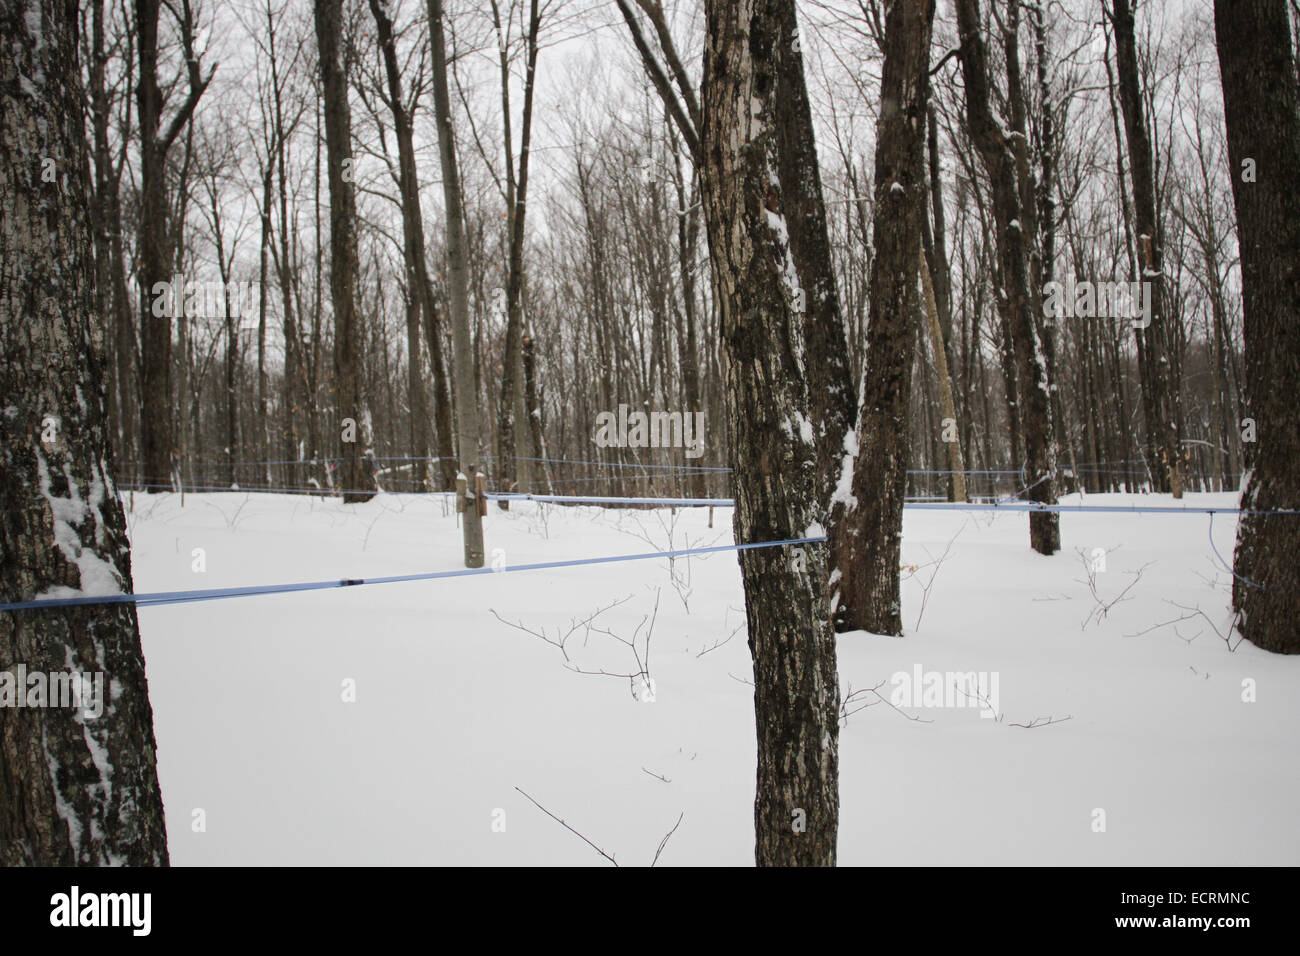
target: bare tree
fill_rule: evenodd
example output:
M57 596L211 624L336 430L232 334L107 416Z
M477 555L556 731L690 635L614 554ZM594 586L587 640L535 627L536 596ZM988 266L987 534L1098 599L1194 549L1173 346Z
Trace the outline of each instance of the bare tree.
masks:
M454 353L459 466L466 482L468 495L463 512L464 557L467 568L483 567L484 543L477 488L477 477L480 471L478 438L479 420L474 356L471 339L468 293L468 266L459 171L450 106L447 50L443 20L444 12L442 0L428 0L429 25L432 60L432 79L442 175L447 235L446 240Z
M1035 315L1041 292L1032 288L1023 218L1026 214L1013 142L992 111L987 51L982 29L978 0L956 0L969 133L990 179L998 258L999 304L1004 312L1014 360L1016 405L1027 456L1024 495L1031 501L1047 504L1056 502L1055 456L1047 375ZM1060 549L1059 517L1055 512L1034 511L1029 515L1031 548L1048 556ZM1018 56L1014 44L1007 49L1008 62Z
M428 270L415 155L412 116L415 104L406 102L396 51L392 20L380 0L370 0L370 7L377 26L377 40L383 60L388 89L387 102L392 113L399 156L398 184L400 189L408 293L413 324L408 324L409 393L411 398L411 455L426 455L430 446L427 401L420 370L419 321L421 314L432 365L434 420L442 488L448 490L454 486L455 468L452 439L451 408L442 343L442 323Z
M514 156L510 96L509 28L512 21L508 7L506 24L502 22L498 0L490 0L498 46L504 147L507 233L506 326L499 411L499 450L498 473L508 488L512 481L522 491L530 491L529 432L528 417L531 413L526 404L522 341L524 336L523 298L524 286L524 250L531 136L540 17L538 0L530 0L524 52L525 63L519 156L517 164ZM499 503L504 507L509 503L503 500Z
M315 0L315 18L323 96L330 209L330 288L334 319L334 386L339 418L353 421L351 437L341 428L340 478L346 502L362 502L373 496L365 454L369 450L371 424L361 383L362 337L356 287L358 268L354 176L346 69L343 60L342 31L342 0Z
M1115 32L1118 87L1131 173L1133 205L1141 280L1151 286L1151 311L1144 319L1150 323L1147 328L1135 328L1139 359L1150 462L1155 489L1183 497L1183 472L1177 409L1178 394L1171 351L1172 345L1168 311L1168 284L1164 274L1163 228L1158 220L1153 152L1138 72L1134 14L1129 0L1112 0L1111 20Z
M165 101L158 75L160 0L135 0L139 71L136 87L140 143L140 221L141 381L141 428L144 481L151 491L172 486L172 456L178 452L174 441L172 379L172 326L169 314L156 315L153 307L158 285L169 281L172 250L167 231L169 214L165 181L167 155L180 133L187 127L199 100L211 81L215 67L204 77L195 38L196 22L190 0L181 0L179 11L168 6L178 17L188 82L188 95L164 131L162 124Z

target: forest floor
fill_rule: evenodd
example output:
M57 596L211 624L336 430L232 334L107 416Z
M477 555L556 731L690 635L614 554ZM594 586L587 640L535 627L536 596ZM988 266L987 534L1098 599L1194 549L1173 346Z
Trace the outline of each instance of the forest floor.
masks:
M173 864L608 864L589 846L533 805L521 790L624 865L648 865L674 823L659 865L752 865L755 740L742 585L735 553L660 559L142 608L140 613ZM848 712L840 734L841 864L1300 865L1299 659L1265 653L1227 634L1231 576L1212 551L1231 559L1236 517L1203 515L1062 514L1062 552L1048 559L1030 552L1025 514L908 510L903 537L905 637L841 634L838 667ZM449 498L383 495L361 506L288 495L224 493L135 497L129 513L136 592L351 578L460 568L461 536ZM501 566L732 543L730 510L654 511L516 504L485 519L489 565ZM983 701L921 689L944 673L977 672ZM578 671L638 672L653 616L647 669L654 684ZM1188 495L1186 505L1235 507L1236 495ZM511 623L556 639L603 607L559 648ZM1134 504L1136 496L1087 495L1086 504Z

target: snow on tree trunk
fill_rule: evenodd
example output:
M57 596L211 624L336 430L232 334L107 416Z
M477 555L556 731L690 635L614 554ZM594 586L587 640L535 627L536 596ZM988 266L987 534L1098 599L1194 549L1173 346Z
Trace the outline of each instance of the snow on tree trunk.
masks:
M900 548L909 446L908 411L919 316L918 262L922 255L920 225L927 185L924 161L927 110L929 47L935 3L927 1L915 4L895 4L887 14L881 109L875 159L875 193L869 318L855 457L846 454L838 475L831 520L835 555L831 608L838 631L865 630L879 634L901 635Z
M994 117L990 103L990 82L986 47L981 32L978 0L957 0L961 55L969 132L990 180L997 240L999 295L1007 321L1016 380L1016 405L1020 420L1026 458L1024 498L1047 505L1056 501L1055 454L1045 358L1033 312L1039 297L1031 287L1025 231L1021 228L1022 204L1014 150L1008 132ZM1049 556L1060 549L1059 517L1055 512L1035 511L1029 514L1031 548Z
M123 512L109 473L101 333L112 325L96 313L81 81L77 59L75 7L55 0L2 0L0 26L10 50L0 65L0 429L0 601L132 591L130 556ZM0 614L0 675L7 674L8 706L0 706L0 865L166 865L168 859L162 802L157 779L152 715L134 608L128 603ZM16 686L20 665L31 675L76 673L102 685L102 714L88 695L79 707L13 706L18 692L31 704L30 686Z
M707 36L702 125L704 206L725 357L727 423L733 456L734 530L739 543L798 538L817 533L819 512L816 435L807 413L811 404L803 322L799 318L800 277L792 260L786 212L801 193L787 194L787 183L816 183L812 169L783 168L778 98L791 87L788 73L801 70L793 0L711 0L706 4ZM760 865L834 865L838 822L838 692L834 635L825 604L826 548L806 545L796 552L786 548L751 549L740 554L754 671L758 760L755 804L756 862ZM815 154L808 149L802 161L815 164Z

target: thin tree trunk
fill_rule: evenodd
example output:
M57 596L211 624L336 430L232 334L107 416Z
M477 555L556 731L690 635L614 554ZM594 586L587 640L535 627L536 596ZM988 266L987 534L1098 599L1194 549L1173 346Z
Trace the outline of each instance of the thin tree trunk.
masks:
M447 229L447 251L451 316L454 350L459 466L467 484L469 497L462 515L465 565L470 568L483 567L484 545L476 481L481 470L479 458L479 420L473 344L471 337L468 295L468 261L465 240L461 192L450 105L447 54L443 22L444 12L442 0L428 0L433 87Z
M943 416L953 422L952 438L947 433L947 427L940 429L940 439L946 445L950 477L950 500L957 502L967 501L967 493L961 444L956 429L957 415L945 344L935 297L935 290L926 258L923 253L918 258L922 287L922 299L931 346L935 359L935 367Z
M155 315L154 303L161 283L169 282L170 246L167 234L166 157L179 132L188 126L194 109L212 77L202 78L199 57L193 49L192 21L182 24L182 37L189 78L189 96L164 132L161 126L164 99L158 82L158 37L160 0L135 0L139 72L136 89L140 145L140 219L139 226L142 371L141 418L145 485L156 491L172 485L172 459L178 452L173 417L176 404L172 392L172 328L170 315ZM184 5L187 19L190 15L189 4Z
M260 212L259 283L257 374L258 430L256 456L262 463L261 479L268 488L272 481L270 468L271 450L269 414L268 375L266 361L266 347L268 304L268 291L267 287L269 251L272 240L271 230L272 176L272 156L268 155L266 167L262 175L262 203Z
M497 462L497 471L507 489L529 491L531 469L527 454L530 435L527 418L522 362L524 250L531 133L540 14L538 0L531 0L525 54L524 101L521 122L521 142L517 173L513 153L509 90L510 86L509 59L497 5L493 0L492 9L499 37L499 60L506 171L507 234L506 326L498 419L501 460ZM508 509L508 501L500 500L498 505Z
M357 249L355 195L353 181L350 111L342 42L342 0L315 0L315 21L322 83L330 208L330 290L335 323L334 358L336 408L340 419L351 419L355 425L351 441L340 424L340 476L345 502L363 502L372 497L373 477L368 471L366 457L372 435L362 384L363 363L361 319L357 305L357 276L359 269Z
M962 63L969 129L990 179L1000 268L996 271L1002 286L1017 378L1017 402L1025 445L1027 470L1024 494L1030 501L1046 504L1056 503L1055 455L1047 377L1034 312L1038 297L1031 286L1024 222L1025 213L1014 150L991 111L987 53L980 29L978 0L957 0ZM1031 548L1049 556L1060 549L1059 516L1054 512L1035 510L1029 514Z
M1116 47L1117 80L1132 177L1134 213L1142 282L1151 284L1151 309L1147 328L1135 328L1135 334L1145 342L1143 387L1151 392L1147 405L1153 416L1148 422L1149 460L1157 490L1171 492L1175 498L1183 497L1182 461L1178 423L1177 380L1171 363L1173 338L1168 327L1170 317L1166 315L1168 291L1163 273L1162 232L1157 218L1153 153L1142 104L1134 31L1134 16L1128 0L1112 0Z

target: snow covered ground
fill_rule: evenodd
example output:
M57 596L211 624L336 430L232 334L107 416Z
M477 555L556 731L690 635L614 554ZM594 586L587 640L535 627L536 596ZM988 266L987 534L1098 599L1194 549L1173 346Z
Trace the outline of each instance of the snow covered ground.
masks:
M659 865L751 865L755 736L741 584L734 552L689 559L643 561L145 608L140 611L173 864L608 864L514 789L520 788L625 865L646 865L680 816ZM1061 553L1047 560L1029 551L1026 515L909 510L905 522L905 638L842 634L838 661L844 690L880 689L855 696L841 738L841 864L1300 864L1300 661L1225 642L1230 576L1213 556L1207 515L1064 514ZM359 506L296 496L234 493L135 499L130 521L137 592L414 573L461 567L460 533L447 499L388 494ZM731 543L730 510L655 512L515 504L508 514L493 507L485 524L489 562L498 566ZM984 672L1002 720L980 717L982 707L889 706L904 688L892 676L922 672ZM625 673L639 669L623 638L642 648L658 600L649 652L652 696L627 679L566 670L564 651L493 616L557 637L602 607L622 601L570 635L564 648L575 668ZM1217 515L1212 539L1230 559L1236 519ZM1193 495L1184 503L1232 507L1233 495ZM1084 563L1106 549L1093 598ZM1132 503L1126 496L1089 495L1086 504ZM1190 612L1168 602L1206 612L1176 625L1157 626ZM1128 599L1101 610L1131 584Z

